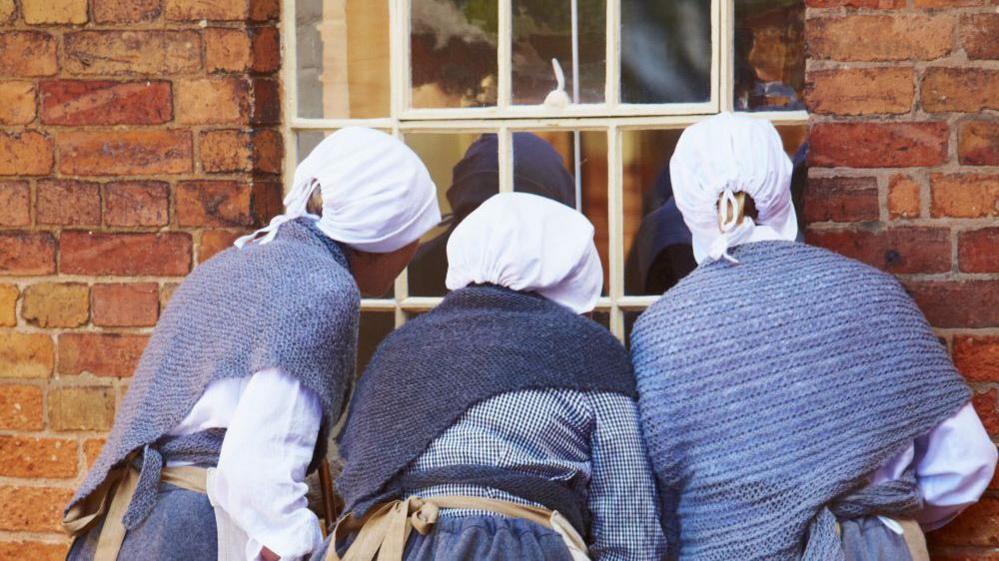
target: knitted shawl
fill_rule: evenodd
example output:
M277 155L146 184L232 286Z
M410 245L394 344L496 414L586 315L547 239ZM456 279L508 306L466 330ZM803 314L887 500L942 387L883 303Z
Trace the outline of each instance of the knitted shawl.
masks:
M135 451L144 448L139 488L125 519L126 527L136 527L152 507L163 459L157 448L171 440L163 437L185 418L210 383L219 379L249 376L261 370L277 368L299 380L322 400L323 420L312 467L324 456L328 432L342 411L344 395L353 378L360 300L358 289L348 270L348 263L339 245L316 228L311 219L303 218L283 225L275 239L266 244L249 244L242 249L230 248L196 268L175 291L143 354L104 448L66 510L87 498L105 479L111 470ZM182 439L200 451L218 450L218 442L197 434Z
M477 285L451 292L436 309L405 324L384 340L357 385L339 443L345 467L336 484L346 503L346 511L361 517L371 506L400 496L404 491L400 479L405 468L417 458L470 407L493 396L526 389L555 388L611 392L637 397L629 356L620 343L601 326L546 298L492 285ZM495 470L470 468L464 472L449 470L448 477L506 490L533 502L549 505L527 482L511 490L511 478ZM411 486L425 486L425 480Z
M826 250L788 241L748 243L732 250L739 264L717 261L703 265L669 291L640 318L633 331L632 350L639 391L644 433L663 498L663 522L674 553L682 560L832 560L844 558L835 523L875 514L904 515L921 505L914 478L868 487L868 477L913 441L956 412L969 400L969 391L919 309L893 277Z

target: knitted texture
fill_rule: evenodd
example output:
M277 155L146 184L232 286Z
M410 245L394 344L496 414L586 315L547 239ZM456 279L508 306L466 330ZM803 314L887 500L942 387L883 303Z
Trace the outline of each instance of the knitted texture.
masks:
M352 380L356 351L360 296L340 246L318 230L311 219L303 218L283 225L273 242L229 249L196 268L174 293L143 354L104 448L67 509L82 501L104 481L110 470L139 448L154 447L163 436L183 420L211 382L221 379L248 376L265 369L277 368L295 378L321 398L323 421L313 465L324 456L328 431L341 412L344 395ZM142 463L162 465L159 454L147 453ZM155 501L155 494L137 494L135 501ZM149 512L149 505L137 504L133 512ZM143 517L139 516L128 519L132 527Z
M394 480L443 432L455 423L465 411L480 401L503 393L528 389L557 388L620 393L636 398L635 384L628 355L620 343L601 326L545 298L488 285L466 287L449 294L436 309L408 323L388 336L382 343L358 384L340 440L340 452L346 465L337 483L348 510L360 516L376 502L396 498L401 492Z
M703 265L671 289L636 322L631 343L645 436L662 495L664 525L673 554L686 561L843 559L843 552L835 537L835 521L872 514L901 514L911 510L912 486L864 490L869 476L903 448L953 414L968 401L970 392L920 311L893 277L829 251L793 242L747 243L731 251L740 264L718 261Z

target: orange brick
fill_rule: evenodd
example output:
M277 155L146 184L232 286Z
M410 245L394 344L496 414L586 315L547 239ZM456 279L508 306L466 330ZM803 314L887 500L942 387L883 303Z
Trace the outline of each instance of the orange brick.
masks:
M876 221L879 216L879 208L877 184L875 178L837 178L814 178L809 181L804 194L804 211L805 219L808 223L829 221L842 222Z
M107 439L86 439L83 444L83 450L88 470L92 467L94 463L97 459Z
M920 185L914 181L911 177L903 175L895 175L890 180L888 198L888 207L889 213L892 218L911 218L918 217L921 211L920 190Z
M5 485L0 485L0 530L28 532L61 532L62 511L73 495L73 489L42 487L24 487ZM35 559L24 556L25 552L21 552L21 559Z
M950 15L854 15L811 18L807 20L805 33L808 38L809 51L812 58L851 61L932 60L946 55L951 52L954 41L956 18Z
M999 382L999 337L993 336L958 335L954 337L953 356L955 364L968 381L990 383Z
M280 0L250 0L250 19L257 22L264 21L279 19L281 7Z
M914 273L946 272L951 270L951 250L950 231L946 228L905 228L889 228L881 231L855 230L839 230L809 231L807 238L809 242L829 249L879 268L885 271L898 274Z
M142 335L107 333L65 333L59 336L59 373L65 375L77 375L86 372L99 376L122 377L131 376L148 341L148 336Z
M56 242L50 233L9 232L0 232L0 274L26 276L43 275L55 273L55 252Z
M36 115L36 90L33 82L15 81L0 81L0 125L24 125L33 121Z
M992 273L999 272L999 228L994 227L960 232L958 240L958 258L960 270L964 272L977 273Z
M108 226L163 226L169 223L169 183L155 181L138 181L134 182L113 182L103 186L104 219Z
M940 122L864 122L860 123L818 123L812 127L810 138L811 146L810 163L817 167L834 167L841 166L861 168L930 166L942 164L946 159L950 131L946 123Z
M40 430L44 428L43 411L43 395L41 387L26 385L1 385L0 390L0 429L7 430Z
M277 71L280 67L281 63L281 55L280 36L277 28L272 26L255 28L252 34L252 44L253 60L252 67L255 72L264 73L269 73Z
M30 207L30 187L26 181L16 181L4 182L0 181L0 226L27 226L31 224Z
M175 283L165 283L161 289L160 306L160 310L165 310L173 294L179 285Z
M958 152L960 163L967 165L999 165L999 121L967 121L959 124L958 133Z
M966 67L960 68L934 67L927 69L921 87L923 108L929 112L946 112L950 111L969 112L977 112L986 109L999 109L999 70L992 70Z
M20 133L14 132L8 133L0 132L0 175L35 176L46 175L51 172L54 161L53 145L52 140L45 135L36 131L25 131Z
M87 323L89 319L89 289L85 284L71 283L42 283L29 286L24 290L22 310L22 316L30 323L45 328L61 327L66 328L78 327Z
M171 120L173 107L172 102L171 83L163 81L124 82L104 81L60 80L42 82L41 87L41 121L46 124L73 125L163 124Z
M999 43L996 39L999 35L999 14L993 13L969 14L961 23L961 36L962 44L969 58L974 59L999 59Z
M67 180L42 180L37 184L36 215L38 224L47 225L88 226L99 226L101 222L101 212L100 185L96 183Z
M52 340L48 335L9 332L0 332L0 378L48 378L52 372L54 364L54 352Z
M188 124L234 124L246 122L249 114L249 84L244 80L234 78L183 80L176 83L177 122Z
M980 218L999 216L999 175L957 174L932 174L930 178L931 182L931 215L935 217Z
M187 21L206 20L226 21L246 20L249 14L249 5L247 0L166 0L165 9L167 19L178 21Z
M21 0L22 16L27 24L85 24L88 20L88 9L87 0Z
M250 133L231 130L203 131L200 136L200 150L202 167L204 171L210 173L248 172L253 170L253 153Z
M0 284L0 326L7 327L12 327L16 325L16 303L19 296L19 291L16 285Z
M109 387L62 387L49 389L48 406L49 423L52 429L58 431L74 431L109 430L113 422L115 408L114 389Z
M281 122L280 86L278 81L266 79L253 79L251 85L253 101L252 106L252 112L250 120L252 124L277 124Z
M205 44L205 60L206 70L210 72L241 72L250 68L253 64L253 54L251 50L251 40L247 32L241 29L221 28L207 28L205 32L204 40Z
M206 261L220 252L232 247L233 242L239 237L247 233L240 231L236 232L220 230L207 230L202 233L198 256L199 263Z
M0 463L0 476L28 478L69 478L77 475L77 463L78 449L76 441L64 439L13 436L0 435L0 457L4 457L4 462Z
M149 22L157 20L162 15L162 0L93 0L93 8L94 18L97 23L132 23Z
M0 0L0 24L7 23L13 20L17 12L17 8L13 0ZM1 555L0 559L2 559Z
M50 34L38 31L9 31L0 33L0 51L3 55L0 59L0 75L33 77L54 75L58 72L57 51L57 43L55 38Z
M151 283L139 284L98 284L93 286L92 291L93 313L93 323L98 326L121 327L131 327L154 326L158 318L159 306L159 288L157 284Z
M191 270L192 241L189 234L176 232L158 234L144 233L101 233L68 231L62 233L60 242L61 254L61 272L68 274L127 276L184 276Z
M135 130L93 132L89 131L68 131L57 137L57 144L60 155L60 172L70 175L147 175L188 173L192 171L192 144L190 132L181 130Z
M891 9L904 8L906 4L905 0L806 0L806 6L814 8L834 8L838 7L859 8L884 9Z
M939 9L957 7L965 7L981 5L981 0L914 0L914 5L916 8L929 9Z
M0 561L14 561L30 559L32 561L64 561L68 553L69 543L52 543L33 541L0 541Z
M813 72L809 74L809 86L806 91L806 99L809 110L815 113L845 115L894 114L907 113L911 110L914 98L913 70L909 68L875 68L871 69L843 69Z
M175 191L176 203L176 213L178 224L185 227L214 226L250 226L253 222L251 211L251 191L248 185L232 181L191 181L178 184Z
M160 30L138 31L82 31L67 33L64 38L64 66L69 73L80 75L107 75L140 74L158 76L197 71L201 69L201 55L202 43L200 34L196 31L164 31Z

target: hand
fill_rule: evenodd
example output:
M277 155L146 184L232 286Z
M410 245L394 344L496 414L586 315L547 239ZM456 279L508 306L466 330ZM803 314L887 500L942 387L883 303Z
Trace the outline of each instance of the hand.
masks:
M280 561L280 557L272 551L266 547L263 547L260 552L260 557L265 561Z

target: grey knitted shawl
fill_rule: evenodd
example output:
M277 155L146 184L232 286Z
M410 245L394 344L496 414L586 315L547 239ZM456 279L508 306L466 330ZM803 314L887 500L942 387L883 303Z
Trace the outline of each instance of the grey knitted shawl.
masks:
M683 560L716 561L842 560L854 544L843 544L836 534L836 524L876 514L903 516L921 505L913 477L870 487L867 478L898 452L965 405L970 392L920 311L893 277L828 251L793 242L759 242L739 246L732 251L740 264L718 261L703 265L671 289L639 319L633 331L632 352L639 388L643 429L662 495L664 524L673 555Z
M216 457L220 440L216 435L200 433L175 440L164 436L185 417L210 383L219 379L248 376L268 368L280 368L319 396L324 414L313 463L324 456L329 429L340 415L345 393L353 379L360 297L341 247L317 229L311 219L304 218L284 224L272 242L228 249L196 268L174 293L143 354L105 447L66 510L83 500L103 482L111 469L125 460L133 451L144 448L139 486L125 519L126 528L134 528L152 508L164 455L191 453Z

